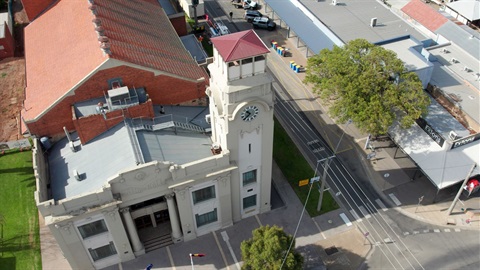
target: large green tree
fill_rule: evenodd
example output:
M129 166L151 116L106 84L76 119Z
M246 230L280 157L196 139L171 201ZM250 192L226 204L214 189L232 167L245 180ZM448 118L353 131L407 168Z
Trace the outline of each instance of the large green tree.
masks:
M292 242L293 238L291 235L287 235L283 230L275 225L271 227L267 225L258 228L253 231L253 236L252 238L241 243L241 250L244 263L241 269L260 269L269 270L280 269L286 253ZM303 263L303 257L297 252L292 249L296 246L294 241L292 247L283 265L282 269L302 269Z
M426 113L430 100L428 96L423 90L421 82L416 74L407 70L403 62L398 58L394 52L372 44L363 39L357 39L349 42L342 47L334 46L333 50L325 49L318 54L308 59L305 83L313 85L314 92L329 105L329 114L343 124L350 119L355 123L358 128L365 132L375 135L385 134L395 119L398 119L404 128L410 127L418 117Z

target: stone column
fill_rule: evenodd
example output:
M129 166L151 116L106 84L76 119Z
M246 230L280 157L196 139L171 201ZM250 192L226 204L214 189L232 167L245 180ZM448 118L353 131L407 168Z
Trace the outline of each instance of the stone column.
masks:
M164 195L167 200L167 204L170 220L172 232L172 237L174 241L174 242L179 240L182 236L179 220L176 209L176 204L173 198L175 194L171 192L171 194Z
M144 249L143 245L140 240L137 232L136 227L130 213L130 209L129 208L125 208L120 210L122 212L127 230L128 234L130 237L130 239L134 253L136 253Z

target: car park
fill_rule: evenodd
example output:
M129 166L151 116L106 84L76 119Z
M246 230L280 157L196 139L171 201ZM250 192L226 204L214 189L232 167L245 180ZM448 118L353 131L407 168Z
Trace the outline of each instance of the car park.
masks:
M252 22L254 28L256 29L260 28L262 29L266 29L270 31L275 30L277 24L270 19L266 17L256 17L258 18L254 18Z
M253 22L253 19L259 17L263 17L263 14L256 10L246 10L245 12L244 19L248 21L246 22Z

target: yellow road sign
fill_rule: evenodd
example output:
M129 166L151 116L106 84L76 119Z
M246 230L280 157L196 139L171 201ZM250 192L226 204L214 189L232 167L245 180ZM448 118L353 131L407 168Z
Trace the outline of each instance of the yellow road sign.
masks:
M299 186L303 186L308 185L310 180L308 179L303 179L305 180L300 180L299 182Z

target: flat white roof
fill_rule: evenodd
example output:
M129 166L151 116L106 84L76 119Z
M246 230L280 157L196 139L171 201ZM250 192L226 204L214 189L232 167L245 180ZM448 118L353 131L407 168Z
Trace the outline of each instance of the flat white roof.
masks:
M435 186L439 189L445 188L464 180L474 163L479 164L480 160L480 140L451 149L452 147L452 141L448 137L449 130L453 130L459 135L463 137L467 135L466 129L442 107L434 100L429 108L429 113L425 118L428 124L434 129L436 133L442 136L445 141L442 147L436 142L417 124L408 129L402 129L397 121L389 130L389 134L396 144L404 150L410 157L422 170ZM471 176L473 176L480 173L480 168L476 167Z
M405 64L406 70L413 71L418 70L429 67L430 65L426 59L417 51L411 47L422 45L409 38L406 39L400 40L380 45L380 46L384 48L392 51L396 53L398 58L402 60Z

